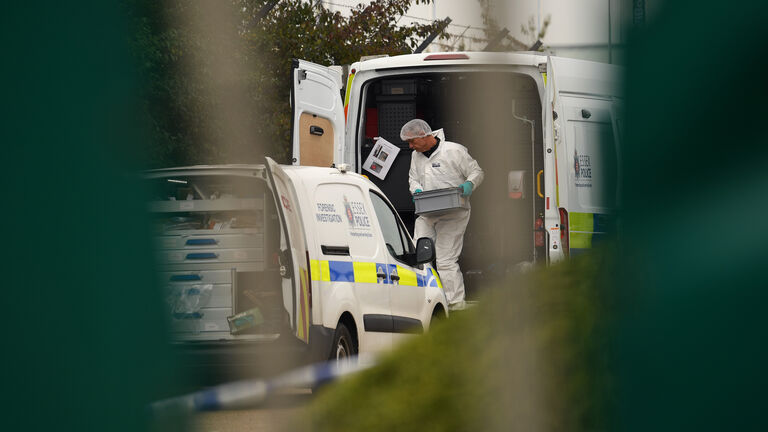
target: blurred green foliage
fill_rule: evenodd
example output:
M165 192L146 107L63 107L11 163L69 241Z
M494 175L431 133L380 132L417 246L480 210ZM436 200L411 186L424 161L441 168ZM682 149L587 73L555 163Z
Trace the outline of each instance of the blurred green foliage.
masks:
M290 163L290 110L291 59L298 58L321 64L350 64L364 55L410 53L424 37L437 29L439 24L406 24L398 21L412 4L427 3L431 0L376 0L353 8L349 17L302 0L282 0L261 20L254 19L266 0L230 0L217 5L231 13L231 28L215 28L216 36L209 36L188 25L188 18L203 3L174 0L156 2L148 0L127 0L126 5L134 24L132 47L141 67L145 85L144 95L145 109L151 119L153 139L142 146L146 167L151 168L206 163L262 163L264 155L259 149L282 163ZM226 80L229 91L244 94L248 103L238 108L245 111L249 133L231 137L227 125L208 116L229 102L227 92L216 87L221 78L212 73L210 50L224 49L238 69ZM237 42L234 47L222 46L214 38L226 33ZM230 148L253 148L252 152L233 153ZM219 145L223 136L225 140L243 140L226 146ZM250 142L255 137L261 142Z
M0 319L4 330L0 379L3 385L1 430L81 431L86 430L134 431L149 429L147 403L172 393L176 375L166 338L161 295L155 279L142 189L137 176L135 145L148 137L140 114L137 74L125 40L129 23L116 4L105 2L51 3L43 4L9 3L0 16L0 32L9 61L0 71L4 102L2 135L4 168L0 171L4 193L3 217L5 252L2 267L4 289ZM164 425L165 431L184 430L183 422Z
M764 408L768 349L765 343L765 308L768 301L765 279L767 231L760 225L768 207L764 197L768 187L768 145L763 121L768 113L764 97L768 92L768 26L764 25L768 10L766 2L708 2L664 2L646 26L632 35L627 66L627 131L623 154L624 195L622 272L616 274L618 300L616 338L618 398L615 429L631 431L664 430L767 430Z
M611 317L604 269L607 254L600 253L521 276L513 277L487 294L476 308L453 313L449 319L438 323L427 333L407 342L393 353L385 356L375 368L325 389L313 403L304 419L316 431L498 431L521 430L598 430L605 427L605 411L609 405L610 380L607 350Z

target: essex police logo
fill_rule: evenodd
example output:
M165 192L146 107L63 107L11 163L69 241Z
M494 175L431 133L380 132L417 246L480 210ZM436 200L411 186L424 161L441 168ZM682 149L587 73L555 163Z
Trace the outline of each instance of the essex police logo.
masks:
M574 183L576 187L583 187L592 188L592 171L591 156L588 154L582 154L580 155L574 150L574 169L575 181Z
M345 211L350 227L354 227L355 225L354 215L350 204L346 196L343 197L344 203Z
M574 164L575 176L577 179L580 178L580 167L578 154L576 150L574 148Z

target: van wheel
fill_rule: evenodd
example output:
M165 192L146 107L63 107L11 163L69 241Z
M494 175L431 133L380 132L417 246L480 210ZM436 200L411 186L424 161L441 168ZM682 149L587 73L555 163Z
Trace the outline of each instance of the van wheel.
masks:
M330 356L330 360L343 360L348 358L357 354L357 348L349 330L344 323L339 323L335 331L334 336L333 348Z

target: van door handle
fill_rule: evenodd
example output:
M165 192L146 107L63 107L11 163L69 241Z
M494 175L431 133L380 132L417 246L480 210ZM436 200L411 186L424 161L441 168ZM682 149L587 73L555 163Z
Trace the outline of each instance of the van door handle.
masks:
M350 256L349 247L347 246L333 246L321 245L321 250L323 254L327 255L346 256Z
M324 130L321 127L312 125L314 126L310 126L310 134L312 135L321 136L324 134Z
M380 278L385 279L386 278L386 274L384 273L378 273L376 274L378 278Z
M395 274L396 275L392 275L389 277L393 280L398 281L400 280L400 277L399 276Z

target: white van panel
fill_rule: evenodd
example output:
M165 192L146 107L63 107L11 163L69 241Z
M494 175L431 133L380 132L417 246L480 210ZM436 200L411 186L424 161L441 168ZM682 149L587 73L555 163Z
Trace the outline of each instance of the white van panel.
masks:
M620 85L621 77L621 68L617 66L575 59L555 57L548 57L549 66L547 70L549 76L555 81L556 91L560 94L571 94L601 96L620 96L622 89Z
M379 252L379 242L374 239L373 220L367 207L365 198L361 189L353 185L338 183L325 183L319 185L314 191L314 222L317 228L317 240L321 246L345 246L349 248L349 254L357 259L373 260Z
M568 179L568 212L605 213L613 211L616 205L616 168L618 164L611 117L611 101L607 100L565 97L561 99L566 122L565 132L566 150L565 159L569 160Z
M560 241L560 219L558 208L564 208L569 213L569 234L571 250L591 247L593 237L602 231L606 214L612 213L617 206L618 152L613 114L618 98L622 96L621 77L621 67L573 59L549 57L547 67L548 79L544 109L545 127L545 145L553 148L557 160L546 156L545 165L548 172L554 171L557 179L555 186L548 182L547 196L553 196L556 204L546 210L545 226L549 233L549 248L550 261L557 261L564 256Z
M293 68L292 94L293 110L292 126L293 146L293 165L307 165L330 166L330 162L338 163L341 159L339 155L343 144L345 121L340 91L342 84L341 76L339 72L330 68L301 60L295 60ZM308 160L302 162L302 154ZM302 145L311 147L302 149ZM333 138L329 139L329 133ZM318 150L318 146L324 147Z
M300 211L301 204L292 179L275 161L267 157L267 169L274 193L277 208L280 215L282 232L281 239L281 250L286 251L290 256L290 262L281 262L291 273L291 277L283 277L283 300L285 308L288 311L293 331L298 338L307 342L308 336L310 315L309 306L309 285L306 235Z

